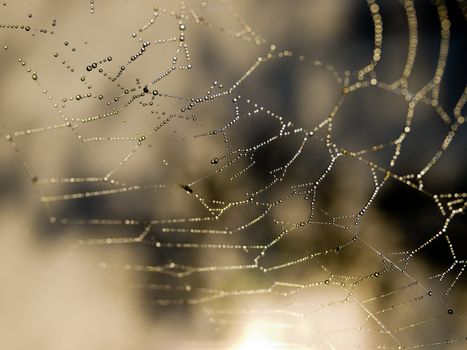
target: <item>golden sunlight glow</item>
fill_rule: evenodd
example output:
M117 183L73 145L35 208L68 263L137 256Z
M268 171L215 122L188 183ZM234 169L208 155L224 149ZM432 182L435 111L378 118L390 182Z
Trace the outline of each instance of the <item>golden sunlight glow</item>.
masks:
M260 337L247 339L237 347L237 350L265 350L270 349L274 347L274 343L267 340L259 336Z
M258 327L252 326L254 327L249 328L246 333L243 339L233 350L264 350L273 349L277 348L277 343L270 340L268 340L268 336L263 332L265 331Z

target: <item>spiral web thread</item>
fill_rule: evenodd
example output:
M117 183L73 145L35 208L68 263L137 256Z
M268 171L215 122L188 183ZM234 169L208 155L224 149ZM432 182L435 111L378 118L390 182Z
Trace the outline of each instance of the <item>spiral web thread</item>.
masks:
M376 69L383 55L383 22L378 1L366 1L374 28L372 54L366 65L355 71L348 71L271 44L235 12L235 4L224 1L180 1L176 5L156 6L139 22L137 32L118 38L132 42L137 49L123 64L113 57L113 52L95 62L84 49L61 39L73 36L59 18L53 19L45 12L31 12L34 19L39 18L40 26L8 23L8 13L28 17L26 8L10 1L1 8L1 30L31 41L43 37L61 49L47 54L51 68L65 70L69 80L81 81L86 92L74 93L66 88L66 81L48 80L32 60L18 56L8 36L2 56L12 56L28 76L24 81L42 94L57 122L36 127L13 130L9 119L3 117L6 138L23 164L53 227L73 227L82 232L76 242L76 249L89 249L95 246L147 247L157 259L155 264L107 261L95 262L95 268L111 271L119 270L151 275L127 287L148 291L145 303L157 308L187 307L195 309L213 329L220 333L232 327L260 327L282 336L275 346L286 348L334 349L353 348L410 349L466 345L465 318L451 307L451 296L465 277L466 257L456 255L457 249L450 237L451 223L464 214L467 204L465 192L433 193L423 182L455 140L465 121L462 111L467 100L465 89L452 110L443 109L439 98L449 53L451 22L444 1L434 2L439 22L440 40L436 68L431 78L418 91L412 91L409 82L416 63L418 41L416 6L410 0L400 2L408 24L408 44L405 64L399 79L387 82L379 79ZM341 92L330 113L308 130L255 101L255 96L238 95L238 91L247 81L254 81L256 70L280 60L295 60L304 65L312 65L330 75ZM401 184L433 202L444 222L418 244L402 251L387 251L360 234L360 225L381 191L391 182ZM356 92L367 88L383 90L405 101L407 110L400 134L391 141L360 150L348 150L333 140L334 123L346 101ZM173 88L169 92L159 85L177 74L187 77L197 69L191 58L190 32L193 27L201 27L262 53L234 82L213 82L210 87L198 86L199 95L187 97ZM80 146L108 144L124 145L120 160L100 175L41 177L30 164L29 157L23 150L23 140L47 135L51 143L61 129ZM214 158L202 156L201 177L177 177L177 167L160 183L131 183L131 177L120 175L140 153L163 152L150 144L170 128L182 128L194 145L207 139L222 140ZM95 217L94 213L62 214L61 208L69 202L115 200L130 193L138 197L128 206L133 206L156 193L162 197L183 196L183 201L200 204L192 215L167 217ZM320 189L342 159L350 159L364 165L373 179L372 191L358 212L339 216L319 206ZM395 168L413 129L415 110L421 104L433 110L445 126L445 135L435 154L418 172L407 174ZM251 177L263 149L287 139L300 140L291 155L269 171L267 181L233 199L217 199L206 193L203 185L214 178L232 191L240 180ZM310 144L324 146L327 159L324 171L303 183L288 176ZM409 269L422 251L436 243L451 257L452 264L421 279ZM319 232L323 226L340 232L338 241L326 244L326 236L320 237L324 244L304 246L301 254L288 256L286 248L277 253L275 248L300 232ZM124 131L127 120L149 113L153 117L136 136L103 136L92 134L89 124L122 122ZM255 118L273 126L274 134L250 144L240 138L237 124ZM140 75L135 68L144 56L162 46L171 48L172 58L162 66L144 67L153 74ZM290 222L275 217L276 209L293 204L295 199L305 200L310 210L302 221ZM218 118L208 131L202 123L208 116L197 109L218 102L231 105L232 114ZM319 321L350 307L361 316L345 325L321 325ZM342 266L333 262L350 251L369 257L367 265L341 270ZM209 22L202 14L212 6L228 13L233 20L232 28ZM225 288L218 288L207 276L216 274L236 282L236 276L245 276L238 288L225 282ZM172 23L170 37L159 37L157 24L163 18ZM391 156L386 164L371 161L370 154L390 150ZM91 1L88 16L105 16L98 1ZM207 251L219 257L212 266L198 259ZM230 212L238 209L253 216L223 220ZM110 84L112 93L93 86L90 81ZM233 252L235 263L222 263L225 252ZM84 111L97 104L102 107L98 113ZM70 98L50 94L58 88ZM170 167L171 159L167 158L160 167ZM286 188L278 197L275 188ZM258 231L269 231L253 238ZM368 296L361 290L371 290Z

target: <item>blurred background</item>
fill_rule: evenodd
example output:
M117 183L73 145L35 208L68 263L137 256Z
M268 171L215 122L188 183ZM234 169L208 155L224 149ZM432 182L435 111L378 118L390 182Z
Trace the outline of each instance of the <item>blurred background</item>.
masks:
M464 1L408 1L280 0L92 1L4 0L0 5L0 344L3 349L20 349L410 349L428 347L463 349L467 338L465 220L467 164L464 119L466 98L466 6Z

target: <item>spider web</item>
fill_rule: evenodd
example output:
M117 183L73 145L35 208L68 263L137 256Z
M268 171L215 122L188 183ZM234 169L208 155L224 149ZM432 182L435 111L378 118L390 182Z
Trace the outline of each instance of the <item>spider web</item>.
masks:
M280 35L284 3L209 1L157 1L119 2L92 0L87 2L5 1L0 8L2 83L1 111L5 149L12 149L32 184L23 187L41 208L33 212L32 227L48 241L71 241L70 251L103 249L88 265L109 274L124 272L132 280L123 287L141 291L144 308L163 321L175 313L184 317L184 325L176 324L170 342L186 348L374 349L463 348L467 339L465 313L465 215L466 211L464 109L467 97L461 59L465 57L465 3L437 1L430 3L368 1L358 5L369 26L362 29L365 37L352 48L326 52ZM352 10L351 4L317 2L314 11L334 6ZM297 11L311 16L326 28L304 3L297 3ZM190 339L179 334L198 327L204 330ZM14 166L4 187L22 174ZM278 23L273 23L261 11L271 11ZM303 111L291 95L302 95ZM328 45L352 43L351 37ZM129 257L111 253L123 250L131 252Z

